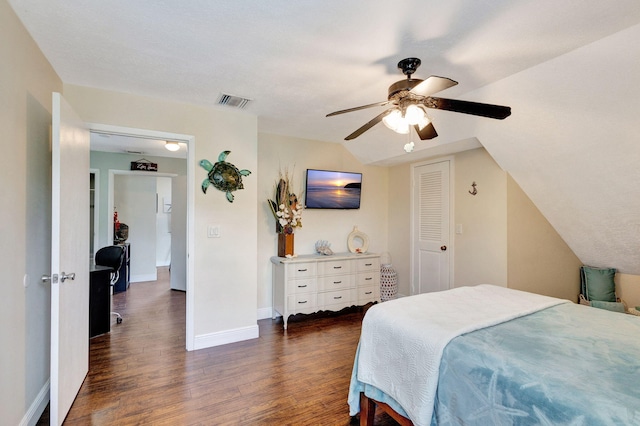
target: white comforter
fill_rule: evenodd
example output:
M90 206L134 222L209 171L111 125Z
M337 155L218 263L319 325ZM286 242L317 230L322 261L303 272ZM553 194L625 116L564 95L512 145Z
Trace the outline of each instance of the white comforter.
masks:
M473 287L463 287L445 291L402 298L376 305L369 309L363 321L357 365L357 380L375 387L384 392L400 404L415 425L428 425L431 420L438 379L441 356L446 345L457 336L519 317L568 301L486 284Z

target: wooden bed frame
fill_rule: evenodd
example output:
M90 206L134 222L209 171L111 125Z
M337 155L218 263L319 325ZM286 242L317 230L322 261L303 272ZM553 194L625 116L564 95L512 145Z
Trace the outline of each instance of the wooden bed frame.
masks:
M402 426L413 426L411 420L397 413L395 410L385 403L379 402L366 396L363 391L360 394L360 426L373 426L374 424L375 411L377 406L391 417Z

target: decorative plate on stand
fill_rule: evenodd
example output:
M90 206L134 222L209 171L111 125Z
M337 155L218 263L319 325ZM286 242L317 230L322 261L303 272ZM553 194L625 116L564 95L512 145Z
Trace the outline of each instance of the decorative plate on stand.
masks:
M358 230L357 226L354 226L353 231L348 235L348 239L347 243L349 251L352 253L367 253L369 244L369 239L367 235L362 232ZM361 242L358 245L358 239Z

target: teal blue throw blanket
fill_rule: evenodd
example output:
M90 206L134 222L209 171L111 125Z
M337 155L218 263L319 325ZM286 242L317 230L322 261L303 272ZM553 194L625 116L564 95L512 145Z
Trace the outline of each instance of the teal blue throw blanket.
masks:
M440 370L440 381L432 424L519 425L640 425L640 318L572 304L564 304L454 339L445 350ZM464 423L456 423L455 418L466 419Z
M445 347L439 370L439 379L431 425L640 425L640 317L615 313L585 306L567 303L548 308L532 314L456 337ZM402 408L394 401L385 400L385 395L378 390L358 383L357 378L353 377L350 399L363 388L370 397L390 403L402 414Z

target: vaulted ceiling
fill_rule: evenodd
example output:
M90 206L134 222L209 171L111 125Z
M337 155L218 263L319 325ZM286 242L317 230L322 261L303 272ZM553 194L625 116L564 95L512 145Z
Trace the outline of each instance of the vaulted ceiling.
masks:
M512 106L512 116L502 121L430 109L439 137L427 142L417 141L413 154L402 151L408 136L395 134L380 124L344 145L364 163L381 165L402 163L482 144L504 170L510 173L584 263L616 267L624 273L640 274L640 151L635 119L640 107L640 3L636 0L596 1L464 0L336 1L237 0L228 2L194 1L152 1L8 0L63 82L204 105L215 105L221 93L250 98L245 111L258 116L259 131L337 143L385 108L380 106L326 119L328 112L386 100L388 86L404 77L396 66L400 59L415 56L423 61L414 77L445 76L460 82L438 96Z

